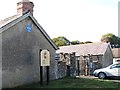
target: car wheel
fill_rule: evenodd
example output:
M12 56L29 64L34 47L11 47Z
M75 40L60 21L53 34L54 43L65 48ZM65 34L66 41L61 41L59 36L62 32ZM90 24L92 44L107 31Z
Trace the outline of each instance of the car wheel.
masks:
M100 79L105 79L106 78L106 74L102 72L101 73L100 72L98 76L99 78Z

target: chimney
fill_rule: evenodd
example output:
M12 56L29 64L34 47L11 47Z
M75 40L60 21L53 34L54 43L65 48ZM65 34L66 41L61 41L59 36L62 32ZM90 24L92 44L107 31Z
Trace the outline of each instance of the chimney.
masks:
M32 2L28 0L22 0L22 1L17 3L17 14L21 14L24 15L24 13L29 12L33 15L33 8L34 6L33 2Z

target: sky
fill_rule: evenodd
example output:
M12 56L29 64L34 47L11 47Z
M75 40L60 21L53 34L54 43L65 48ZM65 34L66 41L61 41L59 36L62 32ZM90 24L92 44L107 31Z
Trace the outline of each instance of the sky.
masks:
M67 38L67 39L71 41L75 40L79 40L81 42L89 41L96 42L100 42L101 36L107 33L112 33L118 36L118 3L120 0L29 0L32 1L34 4L34 16L42 27L43 27L48 34L51 38L55 38L59 36L63 36ZM16 7L17 7L16 3L22 0L1 0L0 5L0 12L1 12L0 16L0 20L16 14L17 12Z

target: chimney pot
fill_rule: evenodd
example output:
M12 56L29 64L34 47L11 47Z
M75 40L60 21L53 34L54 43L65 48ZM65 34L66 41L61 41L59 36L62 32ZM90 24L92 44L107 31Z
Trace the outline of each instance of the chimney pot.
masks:
M29 0L22 0L22 2L29 2Z
M33 16L33 11L34 3L28 0L22 0L22 1L17 3L17 14L22 14L23 16L24 12L25 12L29 11Z

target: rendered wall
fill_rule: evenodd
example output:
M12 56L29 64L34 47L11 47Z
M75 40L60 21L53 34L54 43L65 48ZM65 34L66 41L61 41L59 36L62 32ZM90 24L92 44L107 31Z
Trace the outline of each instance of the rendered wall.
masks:
M40 73L39 64L39 50L42 49L48 49L50 52L51 57L50 73L50 79L54 79L56 78L56 74L55 70L56 66L55 61L55 50L48 41L38 29L34 23L32 22L30 18L26 18L26 19L18 23L14 26L10 28L2 33L2 66L2 84L3 88L10 87L14 87L20 85L31 83L38 82L40 81L39 76L40 76L39 71ZM28 24L32 26L32 30L31 32L27 31L26 26Z
M102 68L103 66L103 68L108 66L112 64L113 62L113 56L111 51L109 47L108 47L103 57L103 62L102 60L103 64Z

